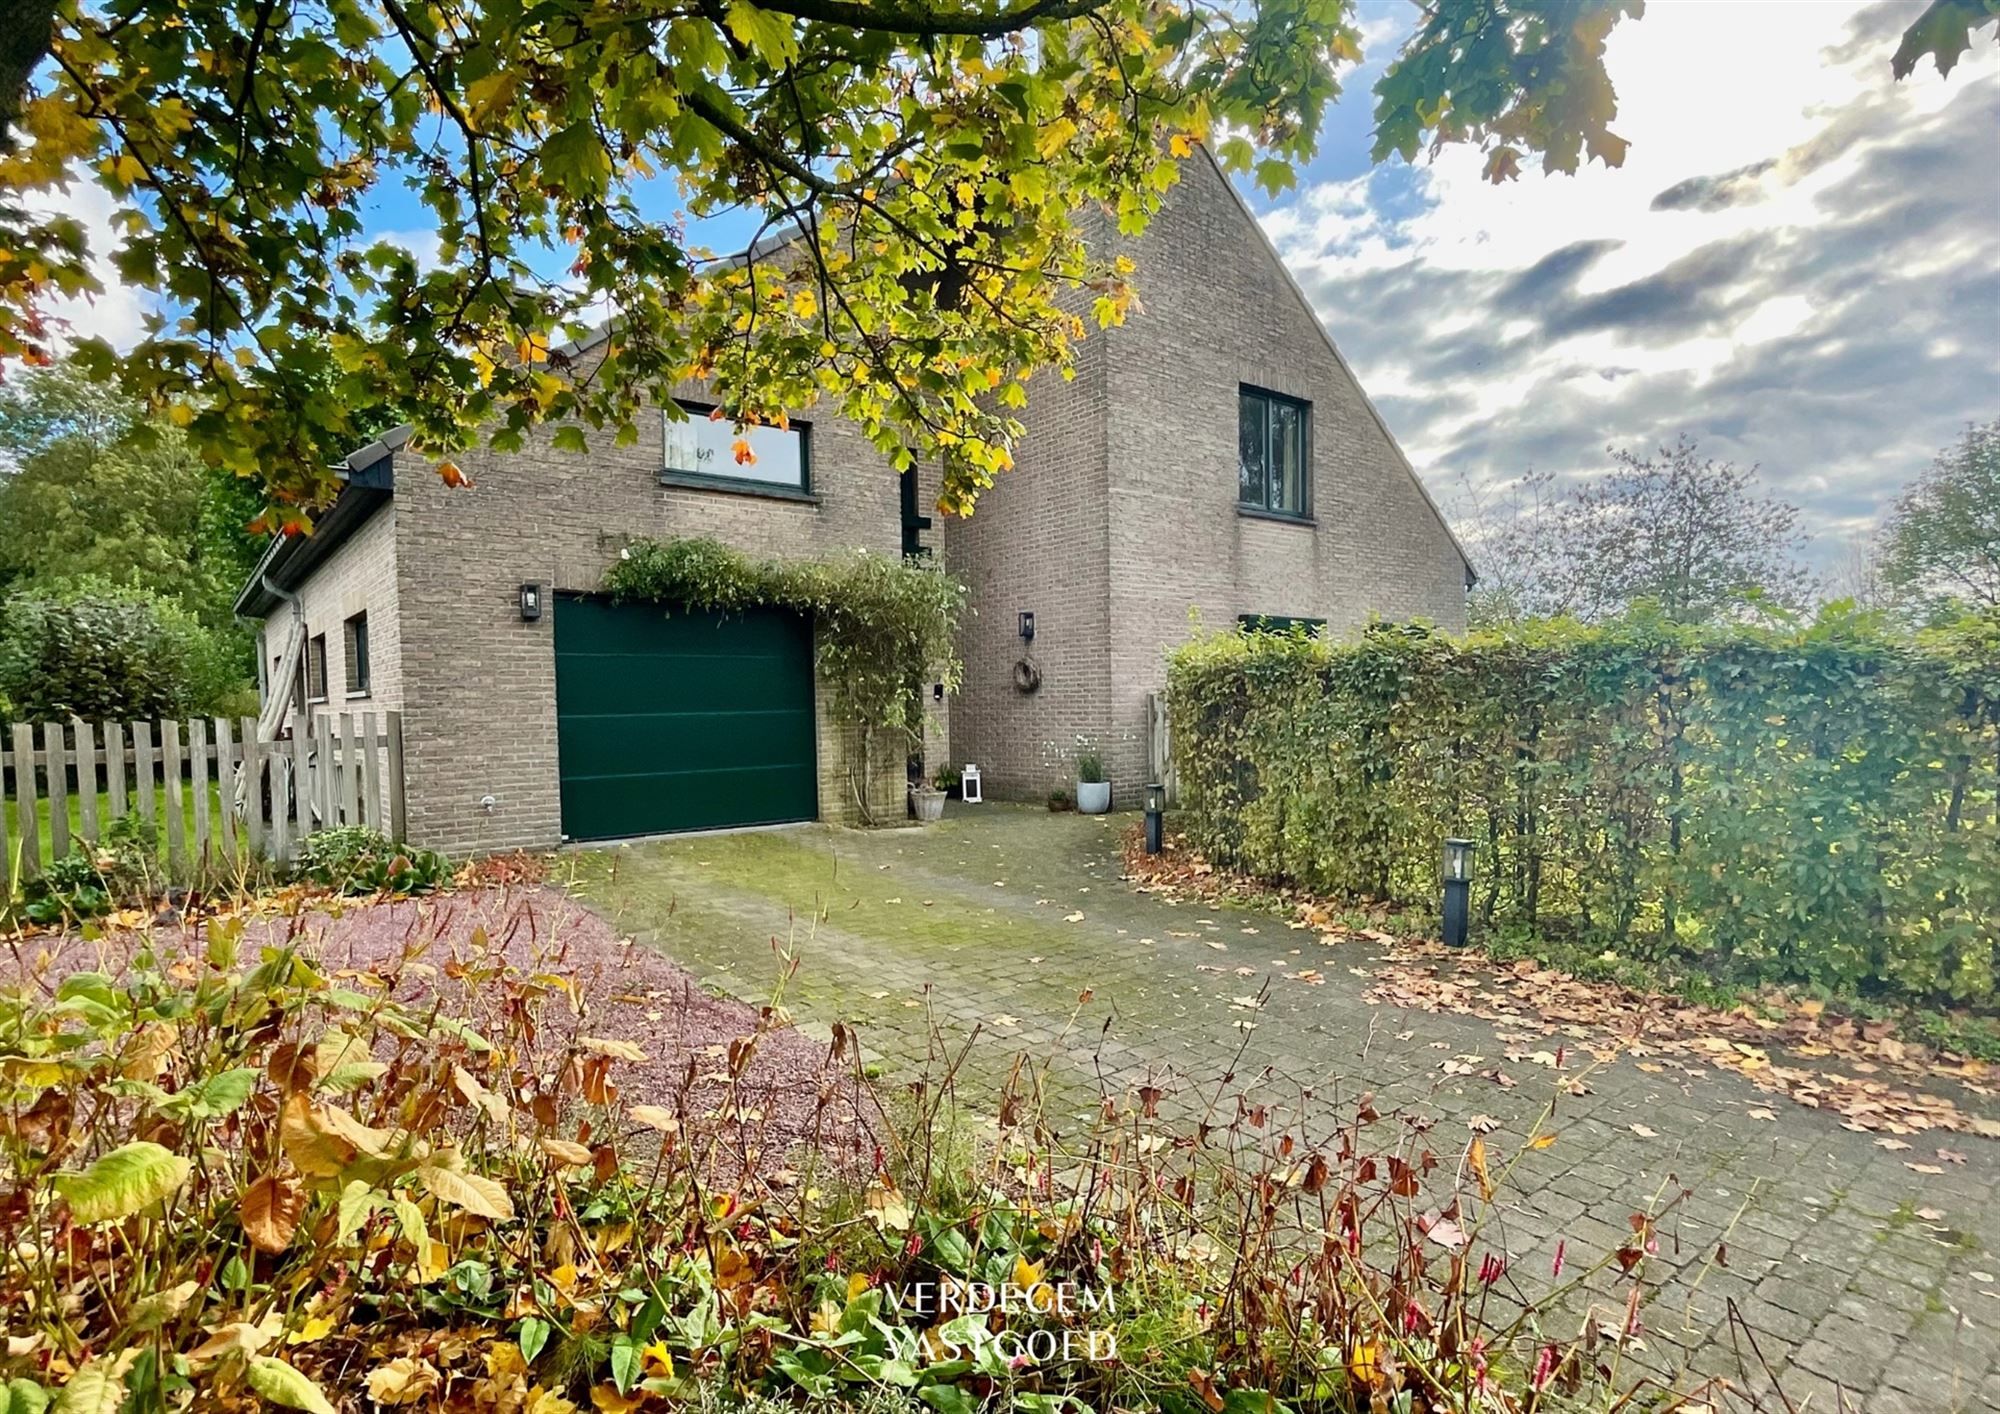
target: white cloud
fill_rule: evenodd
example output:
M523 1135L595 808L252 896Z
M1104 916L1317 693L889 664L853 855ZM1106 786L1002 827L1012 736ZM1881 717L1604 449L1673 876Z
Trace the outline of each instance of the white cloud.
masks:
M1264 223L1432 482L1508 480L1531 464L1576 474L1601 464L1602 448L1692 433L1722 456L1763 462L1771 481L1827 530L1862 519L1966 420L2000 415L1992 377L2000 368L2000 245L1988 115L2000 109L2000 47L1981 42L1945 80L1928 68L1898 85L1887 74L1895 17L1841 5L1656 5L1615 31L1607 61L1620 97L1615 130L1632 143L1624 167L1488 185L1477 152L1453 148L1413 174L1418 200L1382 210L1367 178L1313 186L1270 213ZM1883 382L1873 399L1853 387L1873 365ZM1922 396L1900 395L1897 380L1923 379Z
M55 319L67 325L71 341L95 337L106 339L115 349L128 349L145 335L145 316L155 308L150 298L122 284L110 258L120 242L112 227L112 217L118 206L114 198L90 177L73 177L65 193L41 197L29 203L30 210L59 210L78 218L85 226L93 273L103 287L102 294L50 300L47 311Z

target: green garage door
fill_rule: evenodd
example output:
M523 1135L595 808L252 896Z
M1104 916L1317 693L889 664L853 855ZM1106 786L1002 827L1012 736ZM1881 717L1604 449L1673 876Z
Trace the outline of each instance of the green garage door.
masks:
M603 839L665 832L806 820L817 816L811 641L807 623L798 615L760 608L723 616L565 596L556 600L554 620L562 832L573 839Z

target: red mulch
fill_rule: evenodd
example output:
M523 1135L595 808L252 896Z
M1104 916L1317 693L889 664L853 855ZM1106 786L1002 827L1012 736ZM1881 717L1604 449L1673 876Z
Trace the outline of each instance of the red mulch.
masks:
M842 1166L874 1153L880 1116L856 1076L853 1053L838 1057L779 1018L761 1018L758 1009L705 991L692 975L660 954L617 934L604 920L558 889L538 884L490 884L423 899L357 900L278 896L245 912L241 949L246 961L262 946L290 941L337 981L370 976L391 980L398 999L417 1003L435 995L450 1013L476 1022L498 1002L492 991L461 985L458 964L502 960L522 974L566 979L575 999L574 1012L559 988L543 1003L543 1031L561 1031L573 1021L578 1034L631 1041L646 1055L643 1061L618 1060L610 1072L622 1102L662 1106L677 1113L689 1134L718 1136L715 1167L776 1170L805 1145ZM161 959L204 952L209 918L140 925L138 915L124 915L101 937L89 940L73 932L11 938L13 978L52 989L63 975L86 968L118 973L136 950L150 946ZM729 1043L758 1034L763 1029L727 1113ZM0 977L11 970L0 953Z

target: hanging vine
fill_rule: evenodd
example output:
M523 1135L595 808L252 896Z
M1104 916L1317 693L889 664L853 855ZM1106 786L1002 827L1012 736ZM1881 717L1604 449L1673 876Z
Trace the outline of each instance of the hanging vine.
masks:
M955 646L956 628L965 604L965 587L932 560L897 558L861 551L815 560L755 560L708 537L634 542L606 574L605 588L617 600L651 602L666 608L729 612L760 605L795 610L813 617L816 669L827 695L827 711L836 722L864 730L896 729L919 741L924 723L924 686L941 682L948 693L959 685L961 669Z

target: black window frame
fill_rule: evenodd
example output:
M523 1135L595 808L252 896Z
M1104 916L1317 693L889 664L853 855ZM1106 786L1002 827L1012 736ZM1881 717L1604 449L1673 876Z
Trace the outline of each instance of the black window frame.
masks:
M1238 477L1238 508L1246 514L1309 523L1313 517L1312 488L1312 402L1250 384L1239 384ZM1297 451L1299 466L1299 506L1290 507L1274 503L1272 487L1273 406L1287 407L1297 412ZM1261 408L1263 439L1260 488L1256 498L1248 494L1243 459L1245 413L1250 404Z
M326 634L320 633L309 637L304 658L306 695L308 703L320 703L328 700L327 665L326 659L327 649Z
M343 622L343 651L346 696L350 699L368 697L372 690L369 654L368 613L364 610L347 617Z
M797 486L745 477L672 468L665 466L666 449L663 436L662 460L657 479L661 486L714 490L815 503L818 499L813 487L812 424L809 420L788 419L788 426L782 430L797 434L799 441L800 480ZM706 419L716 410L717 404L677 398L674 403L692 419ZM664 434L666 411L662 408Z

